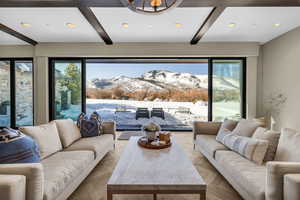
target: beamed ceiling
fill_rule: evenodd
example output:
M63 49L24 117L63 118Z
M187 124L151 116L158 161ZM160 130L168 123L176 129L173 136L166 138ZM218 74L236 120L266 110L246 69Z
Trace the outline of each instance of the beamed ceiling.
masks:
M121 42L156 42L177 43L184 42L193 45L203 42L257 42L264 43L273 39L295 28L300 26L300 4L300 0L183 0L179 7L160 15L143 15L135 13L124 7L119 0L6 0L0 0L0 45L11 44L29 44L34 45L45 42L95 42L104 43L108 45ZM76 27L69 27L65 25L68 23L74 24ZM31 26L21 26L21 23L27 23Z

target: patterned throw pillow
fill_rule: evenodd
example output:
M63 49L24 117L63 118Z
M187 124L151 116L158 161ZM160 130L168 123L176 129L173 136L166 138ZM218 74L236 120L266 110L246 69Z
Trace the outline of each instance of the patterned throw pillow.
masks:
M255 163L260 165L263 163L268 147L268 141L264 140L256 139L248 137L239 136L235 134L225 130L223 135L220 135L219 139L221 143L228 147L230 149L241 155L251 161L255 162Z
M280 132L278 132L270 130L264 129L266 128L258 127L255 132L252 137L252 138L264 140L268 141L269 143L268 149L263 162L272 161L275 159L275 156L279 140L280 136Z
M234 130L238 123L238 121L225 119L220 128L216 137L216 139L217 141L222 143L222 141L224 138L226 134L230 133Z
M24 163L39 163L40 161L40 155L38 146L36 142L30 137L25 135L19 131L8 128L3 128L5 129L0 130L0 164Z
M77 123L77 125L80 129L81 136L84 138L85 137L90 137L99 136L102 132L102 122L101 118L97 112L94 112L89 116L84 113L81 113L78 118Z

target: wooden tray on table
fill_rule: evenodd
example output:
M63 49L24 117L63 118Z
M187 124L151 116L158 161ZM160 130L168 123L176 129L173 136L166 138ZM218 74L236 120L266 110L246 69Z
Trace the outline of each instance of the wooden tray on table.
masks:
M172 146L172 142L171 142L164 144L159 143L159 145L154 145L147 141L143 140L143 139L147 137L141 137L140 139L139 137L137 144L138 142L138 145L144 148L151 149L161 149L170 148L168 147Z

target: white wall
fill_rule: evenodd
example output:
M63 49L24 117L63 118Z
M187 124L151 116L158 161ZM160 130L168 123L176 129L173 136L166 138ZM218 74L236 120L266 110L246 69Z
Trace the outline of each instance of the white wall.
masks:
M300 27L299 27L265 44L262 48L262 62L263 68L262 75L262 79L259 83L263 88L261 100L259 101L260 107L263 107L259 114L263 116L267 106L265 102L271 93L283 93L287 97L287 101L281 109L279 114L272 114L277 124L276 129L284 127L294 128L295 129L300 130L300 91Z
M35 71L34 79L35 89L35 123L37 124L46 123L49 118L49 111L48 107L49 103L48 88L48 58L51 57L179 57L247 57L247 109L248 117L256 117L256 92L257 66L259 51L259 43L244 42L246 43L240 42L237 43L201 43L197 45L193 45L180 43L126 43L110 45L106 45L94 43L48 43L40 44L34 47L28 46L0 46L0 57L34 57Z

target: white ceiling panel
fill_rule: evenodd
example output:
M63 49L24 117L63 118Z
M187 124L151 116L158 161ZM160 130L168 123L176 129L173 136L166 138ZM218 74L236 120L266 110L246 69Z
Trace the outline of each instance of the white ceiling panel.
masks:
M201 8L176 8L168 12L158 15L147 15L135 13L127 8L92 8L93 11L102 25L114 42L189 42L210 12L212 8L203 7ZM129 27L123 28L122 24L127 23ZM181 27L175 25L179 23Z
M0 8L0 22L9 27L39 42L103 42L91 25L85 19L77 8ZM21 26L21 22L31 24L31 27L25 27ZM65 23L71 23L77 26L73 28L69 28Z
M300 26L300 7L235 7L233 8L227 8L217 20L205 35L201 42L246 42L244 41L265 43L299 26ZM236 25L232 27L228 25L232 23Z
M28 43L21 41L23 40L20 40L4 32L0 31L0 45L25 45Z

